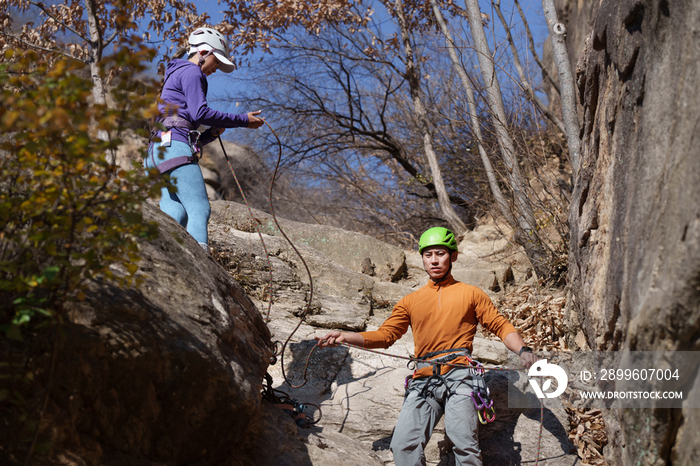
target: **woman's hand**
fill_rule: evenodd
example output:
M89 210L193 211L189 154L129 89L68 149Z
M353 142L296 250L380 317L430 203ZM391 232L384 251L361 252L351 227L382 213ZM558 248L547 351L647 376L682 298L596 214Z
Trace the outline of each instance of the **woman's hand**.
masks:
M216 138L218 137L225 132L225 128L222 128L210 127L210 135L211 133L212 137Z
M265 123L264 118L259 118L257 115L261 114L263 112L260 110L256 111L247 113L248 121L248 128L256 129L260 127Z

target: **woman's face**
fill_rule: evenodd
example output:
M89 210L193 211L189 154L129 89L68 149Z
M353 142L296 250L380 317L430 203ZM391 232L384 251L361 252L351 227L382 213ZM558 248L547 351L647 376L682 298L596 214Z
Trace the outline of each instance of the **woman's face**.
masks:
M218 68L220 64L219 60L212 54L207 56L204 63L201 68L203 73L207 76L209 76L215 72Z

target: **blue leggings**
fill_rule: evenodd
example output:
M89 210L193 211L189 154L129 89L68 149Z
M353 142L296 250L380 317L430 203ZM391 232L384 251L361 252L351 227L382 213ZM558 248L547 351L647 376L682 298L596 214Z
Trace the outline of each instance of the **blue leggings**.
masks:
M207 227L211 210L202 173L198 164L187 164L167 172L176 188L176 192L170 193L166 188L162 188L160 204L161 210L172 217L181 225L201 244L208 244L208 238ZM182 156L191 156L191 151L188 145L179 141L172 141L170 146L165 149L163 161ZM151 147L145 164L147 168L154 168L154 158L156 163L161 163L157 150L152 156L152 151L159 144L155 143Z

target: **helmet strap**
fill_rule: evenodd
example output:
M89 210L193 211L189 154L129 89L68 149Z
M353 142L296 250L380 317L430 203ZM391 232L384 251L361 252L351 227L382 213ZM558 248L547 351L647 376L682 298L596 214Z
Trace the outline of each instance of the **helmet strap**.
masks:
M199 60L198 65L201 69L204 64L206 59L209 55L212 55L214 50L212 49L211 49L204 55L199 54L199 52L197 52L199 55Z

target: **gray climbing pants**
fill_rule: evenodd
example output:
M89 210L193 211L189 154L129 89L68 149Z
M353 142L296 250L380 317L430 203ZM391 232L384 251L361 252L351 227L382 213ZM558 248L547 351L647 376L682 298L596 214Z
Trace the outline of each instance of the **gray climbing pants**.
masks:
M408 392L403 405L392 437L391 448L396 466L411 466L426 465L424 449L432 434L433 429L444 413L446 434L454 445L454 452L457 466L482 466L481 452L478 441L478 415L471 397L472 387L468 369L454 369L443 377L448 384L438 383L431 391L433 396L422 397L421 393L429 378L412 379L409 384Z

